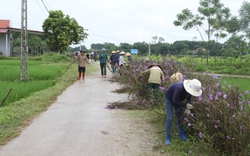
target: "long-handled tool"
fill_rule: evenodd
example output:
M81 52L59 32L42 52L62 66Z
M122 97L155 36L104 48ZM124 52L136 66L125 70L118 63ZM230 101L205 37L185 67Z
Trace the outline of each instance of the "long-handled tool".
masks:
M56 80L56 81L60 79L65 73L69 68L75 61L72 61L65 70Z
M110 70L111 73L113 73L110 67L106 61L107 68Z
M12 90L12 88L10 88L10 89L3 100L2 101L0 105L1 106L9 95Z

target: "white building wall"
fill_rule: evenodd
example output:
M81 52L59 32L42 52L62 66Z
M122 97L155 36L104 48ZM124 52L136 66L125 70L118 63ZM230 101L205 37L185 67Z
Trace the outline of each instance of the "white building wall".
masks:
M6 56L10 56L11 52L9 51L11 50L10 43L10 36L7 34L0 34L0 53L1 51L3 55Z

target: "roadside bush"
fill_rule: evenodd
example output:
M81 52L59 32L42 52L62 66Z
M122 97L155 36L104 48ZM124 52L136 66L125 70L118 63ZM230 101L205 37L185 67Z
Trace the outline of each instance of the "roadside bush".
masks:
M43 54L43 61L48 62L59 62L72 61L72 58L69 57L65 55L52 52L48 53Z
M147 108L151 108L151 103L150 99L153 99L149 96L151 95L147 85L148 85L147 81L148 77L141 77L138 81L137 79L140 73L146 70L148 66L152 64L153 62L154 61L148 61L138 60L133 62L127 66L125 66L120 69L119 68L118 74L112 77L111 81L113 81L118 82L124 86L126 86L128 93L131 99L140 106L144 109ZM163 69L163 71L165 75L164 81L163 81L159 91L158 92L157 100L154 100L154 106L159 106L164 107L164 98L159 97L163 97L164 91L169 85L170 84L169 79L172 74L178 72L179 72L183 73L186 77L185 73L188 73L186 68L181 64L179 62L172 58L162 58L161 60L154 62L159 64ZM121 73L121 77L120 75L119 73ZM136 108L138 109L138 105Z
M201 80L203 93L199 98L193 98L194 109L192 110L192 114L183 118L183 123L185 126L187 131L192 137L197 145L200 145L195 147L202 147L201 151L207 150L206 153L212 153L212 155L241 155L245 156L250 154L250 102L248 90L243 94L237 86L232 86L228 84L228 87L224 87L217 75L210 76L208 73L200 74L195 74L192 72L193 68L186 68L189 66L184 65L172 58L163 58L162 60L155 62L163 67L163 71L165 75L165 80L160 87L160 89L153 101L153 106L150 100L150 92L147 86L147 78L145 77L137 81L138 75L148 67L154 61L146 62L142 60L135 61L127 67L120 69L121 75L117 75L112 78L112 81L116 81L127 87L132 102L137 104L136 110L139 106L144 109L151 108L159 117L159 123L162 123L166 116L164 104L164 90L170 85L169 78L173 73L179 72L183 73L185 79L191 79L195 78ZM117 103L110 107L106 106L110 109L120 108ZM122 105L122 109L126 109L127 105ZM129 109L131 109L131 105L129 105Z
M222 82L216 81L207 76L205 77L200 77L201 81L203 85L203 94L198 98L193 100L194 106L194 110L192 114L183 119L185 123L187 131L191 134L205 146L209 146L209 152L213 153L213 155L224 155L228 156L235 155L250 155L250 111L249 106L250 108L249 92L242 93L237 86L232 86L228 83L228 87L223 87ZM215 75L214 79L218 79Z

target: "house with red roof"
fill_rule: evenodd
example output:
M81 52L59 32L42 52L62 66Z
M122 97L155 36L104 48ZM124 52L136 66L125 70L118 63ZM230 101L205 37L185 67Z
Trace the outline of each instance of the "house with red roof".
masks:
M21 29L19 28L14 28L10 26L10 20L4 20L0 19L0 55L9 56L13 56L13 51L12 36L12 31L21 32ZM43 35L45 33L41 31L31 30L27 30L28 35L30 33Z
M12 41L11 32L9 28L10 28L10 20L0 20L0 55L3 54L1 55L7 56L11 56L12 50Z

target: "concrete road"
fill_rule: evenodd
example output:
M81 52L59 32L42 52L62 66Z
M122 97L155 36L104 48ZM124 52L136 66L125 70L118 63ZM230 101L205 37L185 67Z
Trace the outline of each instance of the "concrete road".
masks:
M88 76L84 81L77 81L60 95L55 103L54 103L43 113L33 120L31 124L23 130L19 137L14 139L0 149L0 156L116 156L149 155L155 155L149 143L152 139L151 127L142 120L144 119L132 119L126 115L126 111L122 110L108 110L104 108L108 103L127 100L127 94L119 94L110 92L120 87L117 84L108 82L111 72L106 79L102 79L99 72L92 76Z

